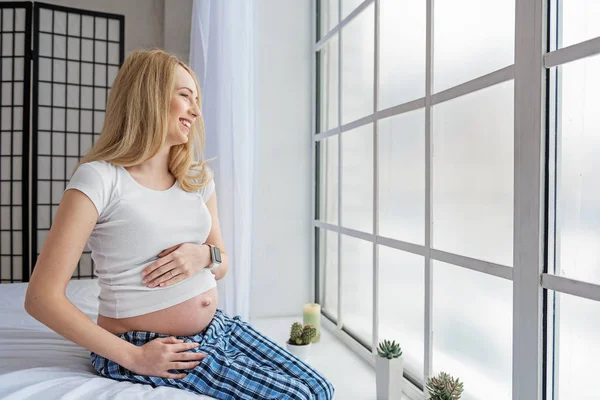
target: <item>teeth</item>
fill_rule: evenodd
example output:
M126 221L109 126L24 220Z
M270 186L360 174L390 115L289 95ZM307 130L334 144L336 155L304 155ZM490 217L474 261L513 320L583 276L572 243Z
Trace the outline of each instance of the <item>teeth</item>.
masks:
M180 120L184 126L185 126L189 128L191 127L191 123L189 121L185 120Z

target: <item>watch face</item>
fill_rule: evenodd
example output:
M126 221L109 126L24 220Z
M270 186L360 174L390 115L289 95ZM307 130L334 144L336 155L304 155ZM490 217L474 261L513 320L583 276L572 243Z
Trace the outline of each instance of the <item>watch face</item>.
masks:
M221 257L220 249L217 247L213 247L214 251L214 262L220 263L222 262Z

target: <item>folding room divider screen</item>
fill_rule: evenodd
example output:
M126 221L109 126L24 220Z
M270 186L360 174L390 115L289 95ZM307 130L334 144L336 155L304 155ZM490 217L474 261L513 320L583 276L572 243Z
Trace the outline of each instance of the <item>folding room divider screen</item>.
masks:
M28 244L29 206L28 156L29 141L30 99L31 51L31 17L32 3L0 3L0 75L1 79L0 150L0 282L8 282L21 281L27 276L30 257Z
M23 2L0 3L2 18L2 148L2 186L2 249L1 278L3 282L29 281L30 264L33 268L51 225L64 190L77 163L96 141L102 129L108 92L124 58L124 16L39 3ZM93 265L89 252L86 248L74 273L74 278L93 278ZM31 224L27 217L31 207ZM4 51L7 45L12 46L9 51ZM28 180L29 164L32 174ZM28 127L31 114L31 133ZM6 23L11 17L14 23ZM5 72L8 64L10 73Z

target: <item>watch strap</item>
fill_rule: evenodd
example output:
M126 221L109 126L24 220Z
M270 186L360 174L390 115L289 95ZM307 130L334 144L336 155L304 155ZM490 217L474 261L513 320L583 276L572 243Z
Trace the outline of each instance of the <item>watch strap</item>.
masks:
M211 264L208 266L206 268L211 271L217 268L221 263L217 261L215 261L215 246L211 244L207 243L204 243L209 247L211 258Z

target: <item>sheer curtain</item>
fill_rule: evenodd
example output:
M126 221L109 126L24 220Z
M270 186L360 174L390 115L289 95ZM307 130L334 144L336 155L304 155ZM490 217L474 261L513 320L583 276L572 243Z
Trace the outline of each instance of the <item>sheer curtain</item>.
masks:
M217 157L210 164L214 171L221 227L230 265L228 274L218 282L221 308L229 315L239 315L245 320L249 319L250 301L252 212L255 132L254 127L253 46L253 0L238 1L234 0L194 0L193 6L190 53L190 65L197 75L201 88L203 112L206 131L205 157L209 159Z

